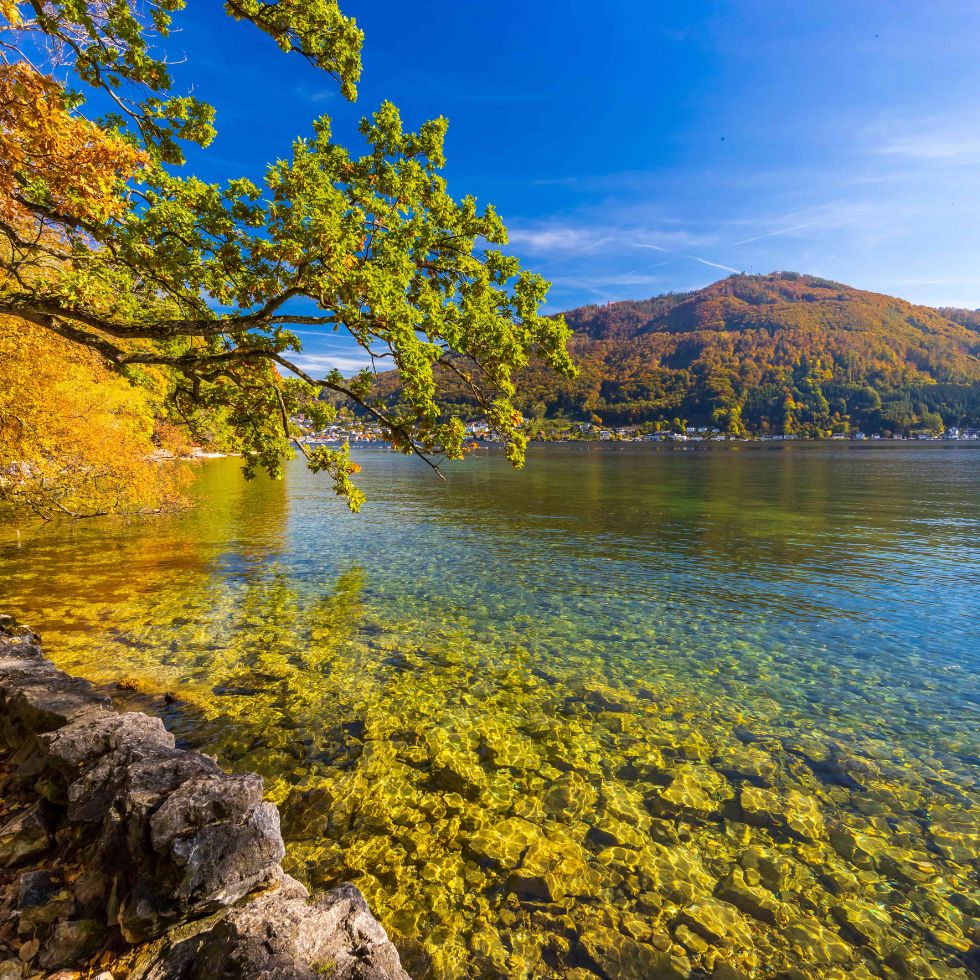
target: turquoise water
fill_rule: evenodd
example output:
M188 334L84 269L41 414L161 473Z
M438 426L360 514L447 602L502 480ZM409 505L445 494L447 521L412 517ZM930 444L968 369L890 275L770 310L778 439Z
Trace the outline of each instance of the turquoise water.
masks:
M364 890L417 976L776 976L802 962L809 976L970 976L977 964L980 719L980 446L783 444L690 450L588 445L534 446L526 471L516 474L496 452L481 450L441 482L413 460L375 450L359 454L369 504L355 517L298 464L282 483L243 483L234 459L201 464L196 509L143 524L89 523L0 529L3 606L39 630L55 662L115 688L117 699L159 711L188 744L205 745L231 767L259 769L283 814L291 871L316 886L352 879Z

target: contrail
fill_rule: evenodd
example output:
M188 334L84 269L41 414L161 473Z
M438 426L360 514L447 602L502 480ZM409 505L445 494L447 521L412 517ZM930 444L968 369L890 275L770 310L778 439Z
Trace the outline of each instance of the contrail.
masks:
M732 243L730 247L740 246L746 244L755 242L767 238L791 233L798 230L813 226L816 222L808 222L764 233Z
M737 269L718 263L696 256L684 253L679 253L654 244L642 243L632 243L634 247L649 249L668 254L674 255L698 262L707 266L738 274L741 270Z

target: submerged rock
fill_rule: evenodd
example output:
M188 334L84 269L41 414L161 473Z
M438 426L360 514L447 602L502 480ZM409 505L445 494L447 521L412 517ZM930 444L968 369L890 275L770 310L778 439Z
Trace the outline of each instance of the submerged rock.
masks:
M832 913L844 932L855 938L858 943L869 947L880 957L890 950L887 948L894 944L894 940L889 941L889 934L892 921L891 916L881 908L855 899L848 899L831 908Z
M794 789L789 790L785 795L773 791L752 786L743 786L740 792L739 801L742 814L746 822L756 827L769 827L787 831L797 838L808 841L819 840L827 836L823 816L819 806L813 798Z
M751 781L766 786L771 786L778 770L778 765L770 754L753 746L739 746L727 749L713 761L719 772L731 778Z
M572 771L563 774L549 784L543 795L543 807L549 814L569 819L578 818L591 810L596 801L597 793L591 784L579 773Z
M557 903L568 896L587 896L597 891L598 881L588 864L589 853L574 841L557 831L552 831L548 837L537 838L528 847L521 859L520 864L508 877L508 886L518 894Z
M718 888L718 897L735 906L745 913L760 921L773 926L782 926L790 919L790 909L777 899L770 890L758 884L752 884L747 880L745 871L736 865Z
M739 910L729 903L712 899L707 899L685 907L680 914L679 921L690 928L711 944L731 947L750 948L753 944L753 936L750 928Z
M470 758L458 751L442 750L433 759L431 765L431 779L432 785L448 792L457 793L467 799L477 799L487 784L487 775L475 757Z
M605 927L598 923L589 923L582 928L578 936L576 945L584 959L597 967L600 976L621 978L621 980L686 980L691 974L691 966L686 957L639 942L612 928Z
M817 967L847 962L853 958L853 951L837 934L824 927L814 917L806 917L794 921L785 927L784 933L787 939L798 952L801 962Z
M727 783L721 775L708 765L689 764L681 767L666 788L651 798L649 805L655 812L699 819L706 819L718 813L727 789Z
M543 837L542 831L534 824L520 817L510 817L485 828L466 840L466 847L478 860L486 862L505 870L515 868L531 844L540 843Z

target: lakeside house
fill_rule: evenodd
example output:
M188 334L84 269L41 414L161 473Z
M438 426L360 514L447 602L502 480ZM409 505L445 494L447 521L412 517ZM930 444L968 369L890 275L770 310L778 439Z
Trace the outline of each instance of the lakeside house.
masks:
M645 426L637 424L615 427L601 427L589 422L571 423L564 430L535 434L532 438L545 441L658 442L682 442L727 441L770 442L795 441L800 436L777 433L768 433L749 436L735 436L722 432L718 427L698 426L685 426L683 430L645 431ZM388 444L379 424L358 419L336 422L312 432L312 421L306 416L299 414L293 417L293 422L305 431L296 441L308 446L337 445L347 442L354 445ZM942 433L921 429L911 431L907 436L901 433L885 435L878 433L869 434L859 430L852 433L836 432L827 437L831 441L880 441L884 439L898 441L980 441L980 428L951 426ZM464 422L465 438L471 442L499 442L500 438L484 417Z

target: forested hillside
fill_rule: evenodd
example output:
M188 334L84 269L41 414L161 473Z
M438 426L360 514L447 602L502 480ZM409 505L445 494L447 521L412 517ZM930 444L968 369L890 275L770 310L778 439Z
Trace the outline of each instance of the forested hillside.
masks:
M734 275L696 292L579 308L565 315L575 334L569 346L580 372L575 379L560 378L533 367L522 378L523 411L530 416L601 420L606 426L682 418L690 424L714 425L729 432L779 433L818 436L837 431L906 432L911 429L980 424L980 313L962 310L937 310L805 275L778 273L762 276ZM383 378L378 390L391 398L395 393ZM457 395L464 404L468 397L461 383Z

